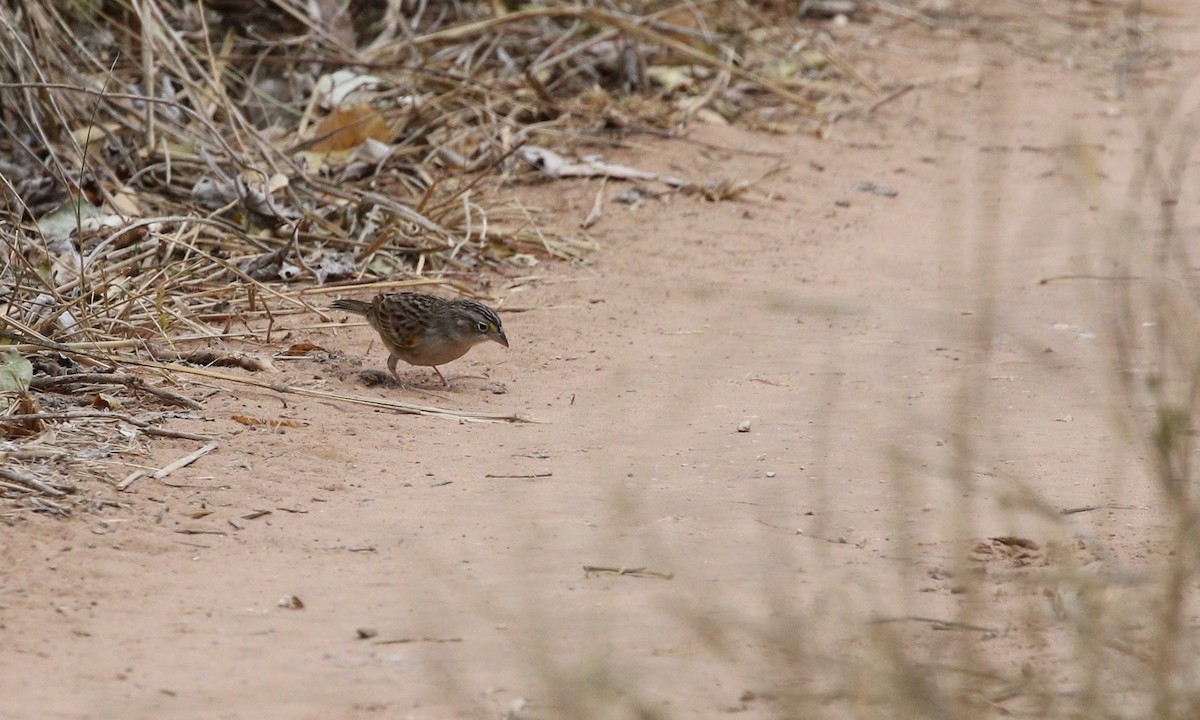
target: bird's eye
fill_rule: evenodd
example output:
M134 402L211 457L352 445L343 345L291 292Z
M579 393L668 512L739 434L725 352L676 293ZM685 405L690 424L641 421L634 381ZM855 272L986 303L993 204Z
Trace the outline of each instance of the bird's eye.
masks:
M477 323L476 327L479 333L487 334L490 330L490 326L486 323L481 321Z

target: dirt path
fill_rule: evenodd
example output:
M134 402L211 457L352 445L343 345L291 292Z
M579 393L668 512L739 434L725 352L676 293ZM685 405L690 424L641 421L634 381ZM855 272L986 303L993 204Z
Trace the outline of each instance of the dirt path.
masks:
M124 506L67 522L34 517L5 528L0 558L0 696L6 718L237 718L498 717L526 698L521 717L614 717L620 712L696 718L738 709L743 717L775 717L789 689L838 716L881 657L867 618L921 616L1009 628L990 648L992 667L1019 673L1022 664L1068 680L1056 663L1067 644L1039 587L993 572L981 594L993 608L962 609L961 549L992 535L1034 538L1038 563L1054 534L1100 536L1135 565L1155 550L1158 498L1142 477L1141 450L1111 427L1110 347L1094 303L1103 283L1041 280L1105 267L1088 234L1104 213L1080 207L1070 142L1081 137L1105 172L1101 193L1117 193L1134 160L1140 137L1125 105L1104 98L1115 80L1036 63L1010 52L902 33L891 38L890 57L963 78L919 88L888 105L877 123L841 122L827 140L696 126L687 142L634 140L605 157L702 181L722 176L761 180L741 203L675 196L631 208L609 202L593 234L602 247L583 267L543 264L507 290L509 349L487 345L446 369L456 389L433 398L355 384L358 367L382 367L386 357L365 327L297 336L345 354L340 360L280 362L287 383L468 408L529 413L543 424L483 424L375 413L332 403L235 391L210 399L206 432L228 434L218 450L163 484L141 480ZM600 185L581 182L527 186L521 194L567 228L586 216ZM1004 507L1028 484L1050 509L1119 503L1130 508L1080 513L1065 528ZM902 631L932 664L948 634L920 623ZM307 422L277 433L243 428L229 418L235 412ZM644 569L673 576L585 574L584 566ZM197 447L182 441L157 446L163 462ZM994 546L996 562L1023 565L1012 546ZM854 188L868 182L896 191L894 198ZM291 594L304 609L279 606Z

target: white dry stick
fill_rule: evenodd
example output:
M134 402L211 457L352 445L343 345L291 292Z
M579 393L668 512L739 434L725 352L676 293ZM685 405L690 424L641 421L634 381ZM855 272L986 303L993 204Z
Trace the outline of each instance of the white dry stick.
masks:
M217 448L219 444L214 442L204 446L190 454L183 457L157 470L151 474L152 479L160 480L168 476L177 470L187 466Z
M67 493L63 490L53 487L22 468L7 465L0 468L0 477L26 488L52 496L62 497Z
M116 489L123 492L128 490L131 485L139 479L143 477L148 473L144 470L136 470L128 475L116 485Z
M517 153L524 159L536 168L553 178L576 177L604 177L622 180L657 181L673 187L680 187L688 184L685 180L615 163L607 163L595 156L584 156L577 162L570 161L566 157L548 149L537 146L528 145L521 148Z
M603 199L608 177L604 177L601 181L601 185L594 199L593 205L585 218L579 226L583 229L589 229L600 220L603 215Z

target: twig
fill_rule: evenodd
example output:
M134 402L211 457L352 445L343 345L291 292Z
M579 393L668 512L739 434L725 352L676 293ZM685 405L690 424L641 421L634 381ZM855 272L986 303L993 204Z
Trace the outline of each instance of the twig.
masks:
M910 616L886 617L878 617L870 620L870 624L885 624L903 622L917 622L931 624L937 629L974 631L994 634L999 632L993 628L954 621L940 620L940 619L908 615Z
M457 643L462 642L462 638L458 637L442 638L430 637L427 636L418 638L402 638L374 641L372 645L381 645L404 644L419 642L436 643Z
M174 430L149 426L144 427L139 426L143 433L153 436L198 441L206 441L214 439L213 435Z
M17 491L28 494L36 491L24 485L17 484L4 481L0 481L0 488Z
M149 471L143 470L138 470L131 473L116 485L116 489L123 492L128 490L131 485L139 479L147 475Z
M148 435L203 441L212 440L213 436L173 430L155 427L150 423L125 414L106 411L70 411L61 413L48 412L6 415L0 416L0 423L30 420L65 420L88 419L109 419L121 421L136 426Z
M881 107L901 97L917 87L910 83L901 86L893 90L878 100L872 103L866 110L865 115L869 116L876 112Z
M384 409L405 414L446 417L464 420L486 422L518 422L537 423L541 421L523 414L504 414L473 411L458 411L445 408L343 394L297 387L281 383L273 383L212 370L140 359L134 356L110 354L103 356L63 345L57 342L28 337L5 331L0 331L0 336L98 360L193 375L261 388L284 394L291 394Z
M47 499L39 496L31 496L26 501L34 512L49 512L62 517L69 516L71 513L69 509Z
M35 389L44 390L68 384L79 383L106 384L119 384L137 390L141 390L174 404L198 411L202 406L194 400L147 384L141 377L120 373L76 373L57 376L39 376L32 379L30 387Z
M1142 281L1144 277L1131 275L1121 275L1109 276L1093 274L1067 274L1042 278L1037 284L1044 285L1054 282L1072 280L1091 280L1116 282L1135 281Z
M1062 509L1059 511L1061 515L1069 515L1105 509L1110 510L1131 510L1140 509L1136 506L1110 503L1099 505L1093 505Z
M674 578L673 573L666 573L649 570L643 567L634 568L616 567L608 567L584 565L583 569L586 574L613 574L625 576L625 575L637 577L654 577L669 580Z
M188 465L212 451L218 447L218 443L213 442L153 472L150 476L154 479L159 480Z
M74 491L73 487L68 486L66 490L59 489L50 485L23 469L8 465L2 465L0 469L0 476L16 484L51 496L60 497Z

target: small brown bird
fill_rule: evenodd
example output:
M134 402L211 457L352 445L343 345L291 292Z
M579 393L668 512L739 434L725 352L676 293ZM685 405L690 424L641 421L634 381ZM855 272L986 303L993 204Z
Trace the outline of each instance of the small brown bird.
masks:
M432 367L447 388L451 386L437 366L460 358L476 344L492 340L508 348L509 342L502 328L501 320L492 309L476 301L467 299L446 299L422 292L380 293L370 302L348 299L336 299L330 307L364 316L378 333L390 353L388 368L398 382L402 382L396 370L397 359L413 365Z

